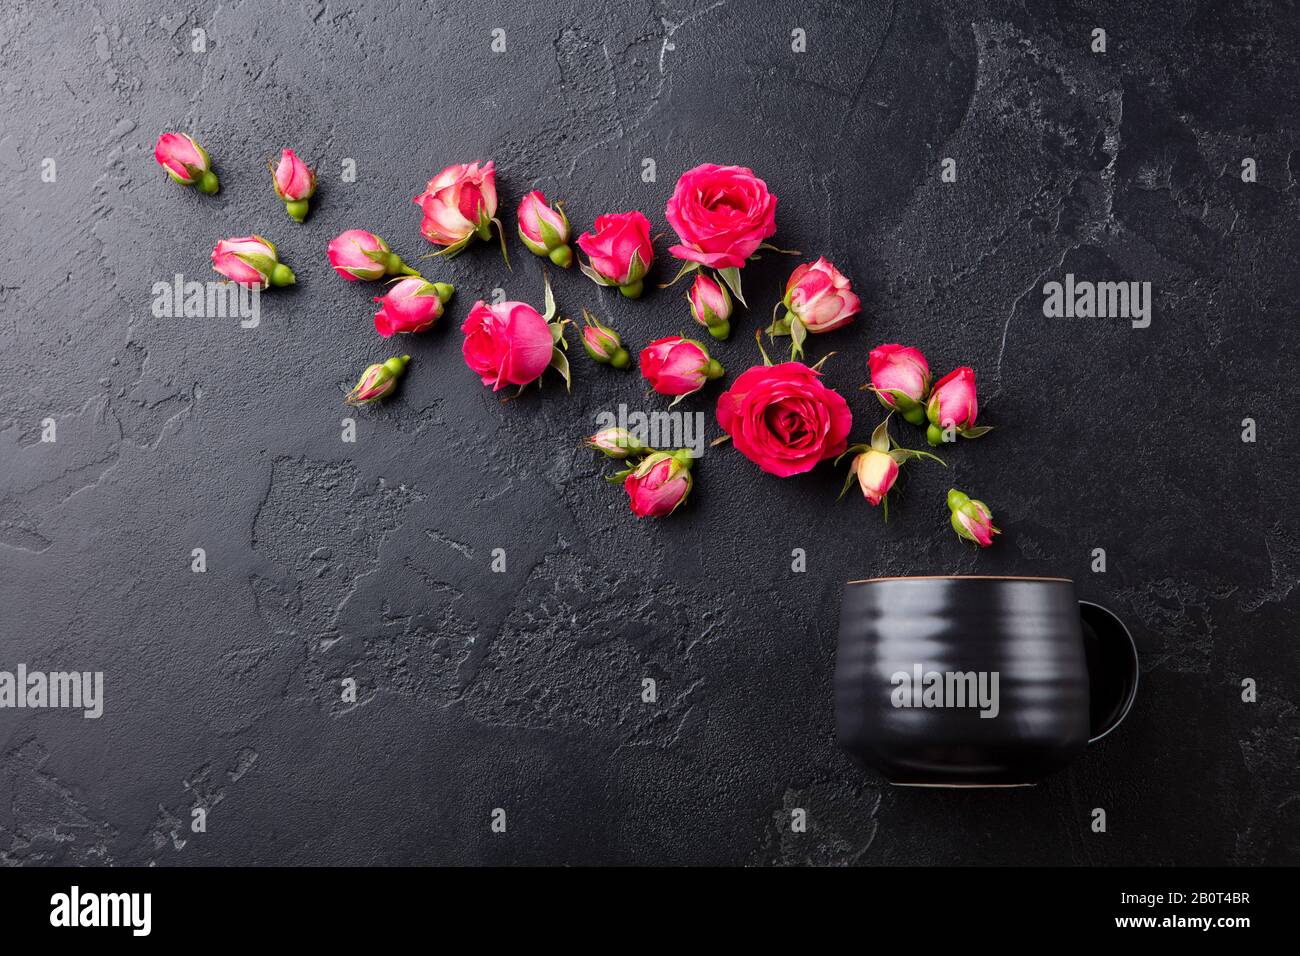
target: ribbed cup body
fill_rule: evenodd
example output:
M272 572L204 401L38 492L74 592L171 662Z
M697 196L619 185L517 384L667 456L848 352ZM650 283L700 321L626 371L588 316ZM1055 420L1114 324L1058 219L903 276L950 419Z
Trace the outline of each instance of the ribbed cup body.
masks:
M848 753L897 784L948 786L998 786L1033 783L1070 762L1086 745L1089 734L1089 681L1073 582L1063 579L944 577L881 579L847 584L843 595L835 679L837 729L840 744ZM941 676L941 689L931 692L925 707L927 675ZM996 673L996 706L980 705L976 689L982 679L985 705L990 703ZM922 679L920 697L915 688L918 665Z

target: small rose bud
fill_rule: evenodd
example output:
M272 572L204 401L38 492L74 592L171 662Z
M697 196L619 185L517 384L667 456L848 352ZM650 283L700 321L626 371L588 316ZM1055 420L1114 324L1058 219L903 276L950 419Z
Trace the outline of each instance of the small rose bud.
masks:
M593 231L580 235L576 243L589 257L590 263L579 262L581 271L599 285L619 287L620 293L629 298L637 298L642 294L644 277L654 257L649 221L639 210L621 213L602 215L596 219Z
M810 333L823 333L842 326L850 321L860 310L860 299L852 292L849 280L824 258L819 258L816 262L803 264L796 268L788 281L783 303L793 317L798 319Z
M927 440L934 447L946 441L945 430L952 429L959 433L965 434L973 429L976 421L978 407L976 393L975 372L969 367L959 367L938 381L931 391L926 411L930 424L927 430Z
M403 374L410 359L409 355L389 358L386 362L373 364L366 369L345 400L350 405L363 405L379 401L394 390L398 378Z
M287 210L291 218L298 222L303 222L308 212L310 199L315 193L317 184L315 172L299 159L292 149L285 148L282 152L279 162L272 166L274 188L277 194L286 204Z
M204 194L215 194L219 187L218 179L212 171L208 154L191 136L167 131L160 136L155 147L155 159L162 166L173 181L186 186L194 186Z
M218 242L212 254L213 268L239 285L247 288L263 290L270 286L285 286L295 283L295 276L288 266L280 262L274 245L260 236L253 236L224 239Z
M725 373L721 364L711 358L704 346L696 341L678 336L656 339L640 352L640 370L655 391L661 394L683 397L700 389L706 381L718 378Z
M681 449L673 452L655 452L646 457L624 480L624 488L628 495L631 509L638 517L662 517L670 514L685 501L692 487L693 482L690 471L692 460L689 450Z
M883 405L897 409L906 421L914 425L923 425L926 416L925 403L930 388L930 372L924 355L917 349L896 344L884 344L871 351L868 360L872 388Z
M400 275L419 276L418 272L408 267L388 246L381 238L370 232L359 229L351 229L340 234L328 244L328 259L338 274L350 281L374 281L389 275Z
M627 429L618 427L611 427L602 430L583 440L587 446L601 452L610 458L621 460L633 455L641 455L653 450Z
M947 495L947 503L951 513L950 519L952 527L960 537L975 542L981 547L987 547L991 545L994 536L1002 532L992 524L992 512L982 501L969 498L966 494L956 489L950 489Z
M374 317L376 331L383 337L388 338L397 333L413 333L425 331L432 326L443 313L443 306L452 296L454 289L449 283L431 283L419 276L396 279L384 296L373 298L382 305Z
M691 313L696 322L706 327L714 339L723 340L728 339L730 332L729 320L733 311L733 304L729 293L725 287L710 276L701 271L697 276L688 294Z
M528 249L538 256L545 256L560 268L570 268L574 255L569 245L570 226L566 216L559 204L549 205L541 191L533 191L524 196L517 209L518 231L521 239Z
M853 463L853 469L864 497L873 506L878 506L894 485L899 473L899 464L888 452L870 449L856 456Z
M582 340L585 350L594 361L620 369L627 369L631 362L629 353L623 348L620 335L611 328L600 323L593 314L584 308L583 313L585 326L582 331Z

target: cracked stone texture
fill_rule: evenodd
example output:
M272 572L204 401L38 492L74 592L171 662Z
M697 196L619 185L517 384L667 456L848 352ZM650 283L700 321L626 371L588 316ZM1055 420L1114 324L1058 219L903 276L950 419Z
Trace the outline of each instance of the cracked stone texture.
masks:
M0 346L0 666L105 671L105 716L0 710L0 861L9 864L417 863L1078 864L1300 863L1296 388L1300 172L1297 20L1287 6L1124 3L598 3L362 3L12 3L0 23ZM780 198L778 243L829 257L851 276L866 305L858 324L812 344L866 436L881 412L861 385L869 347L894 340L922 346L938 375L961 363L977 369L990 436L948 450L949 469L912 465L887 525L860 500L834 504L841 477L829 466L786 482L765 476L725 445L704 456L692 503L669 521L637 522L578 441L602 410L661 408L637 377L597 368L576 352L573 396L554 386L504 405L463 367L456 328L473 301L495 289L540 302L542 265L514 240L510 273L489 245L451 261L427 260L412 196L446 163L494 158L507 221L528 189L562 199L579 230L601 212L639 208L664 232L663 206L680 171L705 160L752 165ZM1129 621L1143 649L1143 689L1128 723L1066 771L1027 791L894 790L837 751L830 694L838 598L846 578L940 572L1064 574ZM372 332L373 287L342 283L324 261L327 239L348 227L369 227L457 293L439 329L393 347ZM261 327L242 331L233 320L154 318L153 282L205 278L216 239L253 232L275 240L300 283L263 296ZM591 307L635 345L689 327L680 287L627 303L575 273L554 277L563 311ZM1072 271L1081 278L1153 282L1154 322L1043 319L1041 285ZM769 255L744 271L750 311L715 353L734 375L758 358L752 342L794 261ZM398 397L359 416L356 445L340 442L341 388L400 346L414 358ZM150 155L163 129L193 131L213 154L223 191L207 198L167 182ZM305 225L292 223L271 191L266 163L285 145L320 167L321 190ZM1006 535L981 553L951 535L941 497L952 483L989 501ZM716 383L681 408L712 412ZM1091 808L1107 809L1109 833L1090 832ZM1088 50L1093 27L1109 31L1105 55ZM942 158L958 160L958 183L939 181ZM495 807L507 809L507 833L489 831ZM1239 440L1244 417L1257 420L1258 442ZM1258 182L1240 180L1244 156L1257 160ZM1258 703L1240 701L1242 679L1258 683ZM806 549L807 573L791 572L793 548ZM807 31L807 53L791 52L793 29ZM1096 547L1107 549L1106 573L1089 570ZM207 573L189 570L196 547L207 551ZM654 278L671 275L662 240Z

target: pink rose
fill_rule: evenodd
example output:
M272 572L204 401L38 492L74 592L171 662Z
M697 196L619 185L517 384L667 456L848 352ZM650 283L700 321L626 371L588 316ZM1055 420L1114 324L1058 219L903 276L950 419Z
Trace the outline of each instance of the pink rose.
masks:
M824 459L837 457L845 451L852 422L852 415L845 400L836 392L822 385L818 372L801 363L790 362L771 366L756 366L741 374L717 402L717 416L722 429L730 435L736 448L765 472L782 477L807 472Z
M550 206L541 191L533 191L524 196L517 209L518 231L521 239L527 248L536 255L546 257L562 268L569 268L573 258L572 249L568 246L570 227L566 216L558 204Z
M577 241L579 248L588 255L591 264L579 263L584 274L599 284L618 286L622 294L630 298L637 298L643 291L643 279L655 255L650 236L650 225L646 217L638 211L602 215L596 219L593 232L582 234Z
M510 384L525 385L539 379L551 363L555 342L551 326L543 316L527 303L506 301L492 306L480 300L473 306L461 329L465 336L462 351L467 364L480 378L484 385L492 385L494 391Z
M264 290L270 285L281 286L293 284L296 278L289 267L280 262L274 245L259 235L219 240L212 254L213 266L215 270L245 288Z
M696 322L706 327L714 339L725 340L730 335L730 326L729 319L733 310L733 303L725 287L704 272L699 272L688 294L688 300L692 316Z
M686 450L674 452L655 452L647 457L624 478L624 487L628 495L631 509L638 517L661 517L670 514L685 501L692 487L692 480L690 468L692 460Z
M274 188L277 194L285 203L290 217L299 222L304 221L308 211L308 201L314 194L317 185L315 172L299 159L293 151L286 148L282 152L279 164L272 167Z
M430 328L443 313L443 306L455 291L451 285L443 283L429 283L420 276L402 278L394 282L384 296L373 298L382 305L374 317L376 331L383 337L388 338L397 333L416 333Z
M765 183L748 168L707 163L683 173L665 210L666 218L682 242L668 250L677 258L697 262L713 268L741 268L765 240L775 234L776 197L770 194Z
M824 333L840 327L849 322L860 310L860 300L851 290L849 280L824 258L819 258L815 263L798 265L788 280L783 302L788 310L787 320L800 322L809 333Z
M172 132L162 133L155 144L155 159L175 182L184 185L195 185L202 193L213 194L218 191L219 185L217 177L211 170L211 163L207 153L191 136Z
M992 524L992 514L989 508L981 501L973 499L956 489L950 489L947 496L947 503L950 510L950 521L953 528L960 537L975 542L981 547L987 547L992 544L993 536L1002 532Z
M879 505L894 485L899 472L899 463L887 452L874 449L869 449L856 456L853 462L853 469L864 497L874 506Z
M925 420L925 402L930 388L930 372L924 355L917 349L896 344L884 344L870 351L868 361L872 387L883 405L889 408L896 408L910 424L921 425Z
M350 281L373 281L388 275L404 274L418 277L418 272L407 267L379 236L364 230L352 229L340 234L329 243L327 252L330 263L339 275Z
M945 435L946 430L952 429L964 437L975 438L985 433L988 429L975 427L978 409L974 371L969 367L959 367L938 381L931 391L926 411L930 424L927 430L927 439L933 447L956 438Z
M484 240L490 238L490 225L494 220L498 202L493 161L489 161L481 166L477 163L452 165L444 169L431 179L422 193L414 199L423 211L422 234L432 243L446 247L446 253L453 254L463 249L476 234Z
M657 393L681 398L700 389L706 381L720 377L725 371L700 343L678 336L656 339L640 352L640 366L642 374Z

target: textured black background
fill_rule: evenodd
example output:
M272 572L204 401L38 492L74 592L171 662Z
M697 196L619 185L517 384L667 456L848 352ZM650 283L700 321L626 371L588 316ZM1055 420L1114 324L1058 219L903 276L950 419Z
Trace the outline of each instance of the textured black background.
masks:
M1297 696L1296 323L1300 134L1295 4L709 3L120 3L11 3L0 25L4 94L0 107L0 668L103 669L108 703L99 722L65 712L0 711L0 863L1298 863ZM398 398L360 418L358 444L340 442L341 388L392 350L372 332L373 286L343 283L324 260L327 239L349 226L375 229L411 262L427 252L411 197L448 162L494 158L506 221L529 188L563 199L578 230L602 212L639 208L663 231L663 206L680 171L707 160L752 165L779 197L777 243L828 256L852 277L866 307L855 327L813 342L866 437L881 412L862 384L869 347L894 340L922 347L936 372L974 365L992 434L948 451L950 469L913 465L887 525L860 498L835 505L840 472L777 481L724 446L704 456L691 505L665 522L637 522L578 441L601 409L662 407L637 377L594 366L577 352L573 396L554 386L504 405L463 366L457 328L473 300L495 288L540 303L542 263L512 241L513 273L487 245L425 271L459 288L441 328L409 342L413 362ZM952 792L890 789L835 748L830 690L837 603L846 578L943 572L1063 574L1129 620L1143 648L1143 692L1127 724L1065 772L1028 791ZM276 241L300 285L264 295L262 327L151 315L151 285L176 273L207 280L214 241L252 231ZM1066 274L1154 283L1155 321L1043 319L1041 285ZM555 277L562 310L591 306L635 345L688 327L681 286L629 304L574 273ZM774 256L745 270L751 310L716 354L734 376L758 358L751 338L796 260ZM168 182L150 154L161 130L192 131L212 153L223 191L209 198ZM306 225L291 223L271 189L266 163L286 145L320 167L321 189ZM982 553L950 533L942 498L951 483L989 501L1006 535ZM679 407L712 411L721 382ZM360 704L339 703L340 678L361 683ZM793 807L808 809L809 833L789 832ZM196 806L209 808L207 834L188 832ZM957 158L959 182L940 183L940 160ZM659 704L640 703L645 676L658 680ZM492 808L508 810L508 832L489 832ZM1092 28L1108 30L1107 53L1089 52ZM57 444L38 442L45 417L58 420ZM1092 808L1108 810L1108 833L1090 832ZM193 547L208 551L207 574L189 571ZM807 549L808 573L791 573L791 549ZM507 574L488 573L496 547L507 549ZM1244 677L1259 682L1258 703L1239 700ZM190 52L192 28L207 30L207 53ZM1258 160L1259 182L1239 178L1245 156ZM1258 443L1240 441L1246 416L1258 420ZM40 181L42 158L57 160L57 182ZM1106 574L1088 568L1095 547L1107 549ZM656 160L658 182L641 182L642 158ZM489 51L495 27L506 29L507 53ZM792 29L807 31L807 53L791 52ZM343 158L356 159L357 182L340 181ZM654 278L672 275L663 240Z

